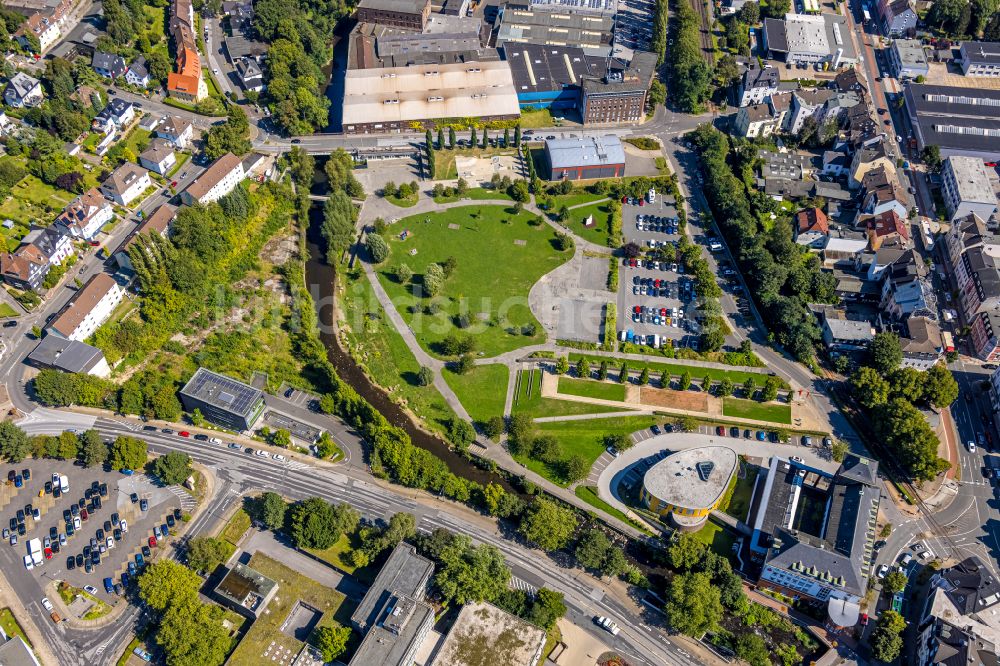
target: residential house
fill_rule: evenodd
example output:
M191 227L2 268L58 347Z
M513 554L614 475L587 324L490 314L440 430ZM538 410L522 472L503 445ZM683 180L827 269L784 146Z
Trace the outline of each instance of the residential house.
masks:
M89 240L98 234L103 226L114 218L114 211L112 205L96 188L92 188L83 194L77 197L66 206L55 221L55 226L65 231L68 236L78 239Z
M93 55L92 60L92 66L95 72L106 78L115 79L125 75L128 68L124 58L116 54L96 50Z
M886 36L897 37L909 35L916 29L917 15L909 0L878 0L878 14L882 31Z
M894 167L890 169L880 168L866 173L862 182L862 206L860 213L871 215L878 215L887 211L894 211L900 217L905 219L908 215L908 200L905 192L896 178Z
M832 89L795 90L791 95L792 99L790 112L786 117L784 130L791 134L798 134L807 118L813 118L820 124L823 109L825 104L837 94Z
M936 317L937 301L933 286L928 277L928 269L921 259L909 252L899 260L886 268L883 274L882 292L880 306L882 313L896 321L903 321L911 316Z
M824 265L830 266L843 263L855 265L859 257L868 248L868 240L865 234L839 226L830 228L822 253Z
M133 163L125 163L117 168L101 185L101 190L104 195L119 205L127 206L149 188L152 183L147 170Z
M860 620L860 602L867 592L881 489L875 461L848 454L835 474L831 475L792 459L772 456L764 481L757 484L751 504L754 510L747 523L751 526L750 550L764 561L757 585L788 596L826 605L829 623L849 628ZM796 516L808 506L820 507L816 521L789 522L789 515Z
M4 92L4 102L10 106L17 108L28 108L37 106L43 101L44 95L39 80L18 71L9 80Z
M994 42L976 42L970 41L961 43L959 59L964 76L976 77L1000 77L1000 43Z
M135 117L135 107L133 103L126 101L119 97L113 97L108 103L102 111L96 116L92 122L92 129L108 133L114 130L121 130L131 123Z
M828 150L823 152L822 161L822 168L821 173L828 176L839 177L848 173L850 164L850 159L846 153L834 150Z
M1000 361L1000 311L992 310L975 314L970 323L970 333L969 338L976 357L985 362L990 362L994 363Z
M43 227L32 225L30 231L21 239L22 246L27 245L35 246L51 265L58 266L69 257L75 254L75 250L68 236L55 226Z
M918 316L910 316L905 323L905 335L900 335L900 342L903 355L901 367L908 367L920 370L928 370L941 360L945 350L940 325L932 317Z
M794 219L795 239L797 243L811 248L820 249L825 246L830 230L827 216L821 209L814 207L802 210L797 213Z
M139 162L141 166L160 175L165 176L176 163L176 159L172 144L167 140L159 138L155 138L150 143L147 149L139 155Z
M897 246L886 246L877 250L865 252L856 262L856 267L864 263L866 270L865 277L868 282L881 282L885 270L897 262L910 262L914 260L911 256L914 250Z
M880 141L876 144L859 149L854 153L849 170L849 185L852 189L856 189L860 186L865 175L870 171L883 167L889 172L894 172L895 164L888 153L884 144Z
M839 71L834 78L833 87L840 92L855 92L862 96L867 96L867 89L862 81L857 68L852 66Z
M171 115L166 117L156 130L156 136L168 140L178 149L182 150L187 149L193 139L194 132L192 123L178 116Z
M847 109L840 134L845 146L850 152L881 142L882 138L879 122L873 114L872 107L867 104L859 104Z
M27 50L33 49L33 45L28 37L29 33L38 39L39 54L43 54L57 42L61 34L61 21L40 12L36 12L25 20L18 30L14 33L14 37L21 47Z
M756 58L750 58L741 79L738 92L739 106L743 107L753 104L761 104L770 96L777 93L780 80L778 69L768 64L761 67Z
M126 82L131 85L143 88L149 87L150 79L145 57L140 55L129 65L125 75Z
M878 214L865 217L863 221L871 250L876 251L884 245L888 246L911 247L912 245L907 222L901 218L895 210L888 210Z
M736 114L733 123L733 134L745 138L767 137L779 129L781 118L775 116L768 102L763 103L753 104L741 107Z
M202 100L208 96L208 89L197 48L195 33L196 29L192 0L172 0L169 27L176 53L175 72L168 73L167 89L170 96L192 104Z
M102 323L108 319L125 297L125 291L112 276L105 273L98 273L89 280L84 285L63 308L45 329L47 333L69 340L83 341L92 335Z
M37 246L30 245L22 245L13 252L6 252L0 255L0 274L5 282L16 288L24 290L33 290L40 287L50 268L50 263Z
M244 173L241 159L231 153L227 153L214 162L180 194L181 200L188 205L193 205L197 203L206 204L216 201L236 188L244 178Z
M874 337L874 330L869 322L848 320L828 317L823 317L822 338L827 349L833 351L858 351L866 349L868 345Z
M811 155L805 154L785 152L776 152L762 149L758 151L758 156L761 160L761 178L765 179L776 178L791 180L803 180L811 176L814 169Z
M263 77L263 73L259 65L253 59L245 58L238 61L235 67L238 76L244 89L250 91L261 92L264 88Z
M970 339L976 356L982 360L992 362L1000 358L1000 263L1000 237L989 231L985 223L975 215L954 221L946 236L946 247L954 278L959 293L958 302L963 318L970 327Z
M945 159L941 172L941 190L947 210L953 221L974 214L983 219L988 219L998 211L998 200L995 188L996 175L993 169L987 169L981 159L962 156L952 156Z
M138 240L141 235L148 234L156 234L165 237L169 234L169 229L176 217L177 207L167 204L163 204L150 215L133 231L114 254L113 257L121 269L132 271L133 267L128 255L128 251Z
M975 554L953 566L939 571L931 577L929 592L923 597L916 628L915 654L912 662L914 666L988 664L1000 662L1000 617L996 608L1000 600L1000 581L990 566Z

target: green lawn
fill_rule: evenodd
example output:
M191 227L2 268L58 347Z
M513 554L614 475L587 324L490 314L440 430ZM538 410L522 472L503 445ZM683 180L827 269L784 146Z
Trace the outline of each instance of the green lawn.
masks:
M484 148L462 148L439 150L435 152L435 163L434 168L435 172L433 180L450 180L459 178L456 159L457 156L474 156L484 158L499 155L516 155L516 150L513 146L509 148L488 147ZM488 137L494 139L503 136L503 131L487 130ZM482 130L478 130L477 135L477 141L482 141ZM463 134L459 139L466 140L470 137Z
M555 125L553 118L549 109L536 109L522 108L519 123L523 129L547 128Z
M757 475L757 467L740 460L742 477L738 474L734 477L735 483L729 503L724 513L744 522L747 518Z
M20 625L9 608L2 608L0 611L0 629L9 637L20 636L30 648L31 644Z
M723 403L723 415L760 421L787 424L791 424L791 408L789 404L775 403L761 403L756 401L729 397L725 397Z
M250 516L241 508L232 516L220 534L219 538L232 544L237 546L238 541L249 528L251 524Z
M130 150L136 157L148 147L150 141L151 133L147 130L136 127L124 138L123 142L125 149Z
M476 351L487 357L544 341L545 334L528 307L527 298L530 288L538 279L570 258L570 253L554 249L555 233L548 225L533 227L528 223L534 216L524 212L514 215L504 206L470 206L406 218L395 224L394 229L409 232L405 241L395 232L388 242L393 253L379 272L379 279L424 349L441 356L440 342L450 335L470 336L475 341ZM396 267L404 263L415 273L413 282L419 284L429 263L445 263L452 256L457 261L454 273L446 280L440 294L433 299L414 295L414 284L400 285L394 277ZM463 330L456 325L460 314L467 315L470 326ZM425 314L425 309L432 301L439 309L435 314Z
M333 546L324 550L308 549L304 550L334 567L351 575L362 582L371 583L377 573L374 567L370 566L359 568L352 564L350 556L353 550L361 546L356 533L349 535L343 534Z
M173 177L187 162L190 158L189 153L179 152L175 152L176 163L168 172L167 177L168 179Z
M10 219L16 224L12 229L0 229L8 241L8 246L11 250L16 248L19 240L28 232L30 225L34 220L46 225L73 199L73 194L46 184L29 173L11 189L11 196L0 204L0 221Z
M366 277L359 273L346 273L339 302L347 324L346 331L349 352L365 370L375 383L382 387L397 401L402 403L433 430L443 433L454 413L434 385L420 386L418 382L419 364L400 335L388 320Z
M732 546L736 538L732 532L721 525L715 522L710 518L706 523L703 528L694 533L698 539L710 547L712 551L719 555L726 557L732 557Z
M608 241L609 225L611 213L607 202L591 204L570 210L570 220L566 223L572 232L580 237L602 246L606 246ZM593 216L593 226L584 226L587 218ZM560 206L556 206L555 212L559 212Z
M743 384L748 377L753 377L759 386L766 380L767 374L763 372L752 372L703 367L684 364L683 362L651 362L645 363L633 360L627 360L628 365L631 370L640 370L644 367L648 367L651 373L659 374L665 370L676 377L687 371L691 374L692 380L697 381L707 375L711 376L714 381L720 381L726 376L735 384ZM585 359L595 366L599 366L602 361L606 361L611 369L617 369L625 359L584 354L572 352L569 356L570 365L574 365L581 358Z
M0 302L0 318L16 317L20 315L20 312L14 309L12 306L5 302Z
M447 383L455 392L474 421L482 423L495 416L503 416L508 379L508 367L501 364L477 365L464 375L460 375L449 369L444 370L443 375Z
M626 386L622 384L585 379L578 379L563 376L559 378L558 391L563 394L606 400L617 401L625 401Z
M557 211L564 205L570 208L580 205L607 199L606 195L595 194L584 190L574 190L573 192L563 195L553 195L550 197L553 201L554 209Z
M408 197L403 198L396 196L386 196L385 199L389 202L396 206L404 208L415 206L418 201L419 193L415 192Z
M269 604L266 612L258 617L227 662L235 666L262 664L271 660L263 655L269 647L280 647L290 650L293 655L298 653L304 643L280 630L293 607L300 601L323 614L317 626L350 625L349 617L355 606L352 602L346 602L343 594L321 585L262 553L255 553L250 561L249 566L278 583L279 591Z
M596 487L587 485L578 485L574 490L576 496L592 506L601 510L629 524L643 532L652 535L648 528L631 519L623 512L607 503L598 496Z
M540 388L541 378L541 369L519 371L519 387L515 395L512 411L516 413L524 413L533 418L556 416L564 416L613 412L622 411L621 408L592 404L584 402L571 401L542 397Z
M464 199L479 200L512 200L506 192L482 187L475 188L470 188L460 195L433 197L435 203L446 203L460 201Z
M591 466L605 449L604 436L611 434L628 434L647 428L656 423L657 419L651 416L630 416L572 421L535 423L535 431L539 436L553 436L559 444L558 455L550 462L539 461L522 454L514 457L520 462L533 471L562 486L566 486L570 482L564 477L563 468L566 461L575 456L581 456Z

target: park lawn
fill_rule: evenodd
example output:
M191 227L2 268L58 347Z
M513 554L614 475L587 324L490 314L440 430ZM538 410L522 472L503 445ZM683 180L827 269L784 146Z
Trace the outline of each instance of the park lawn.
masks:
M523 129L532 129L553 127L555 123L549 109L526 109L521 109L519 123Z
M293 607L300 601L323 614L317 626L350 625L349 617L356 604L345 601L345 596L339 592L321 585L260 552L253 554L248 566L275 581L279 586L279 591L269 604L266 612L256 619L227 662L233 666L254 665L270 661L263 655L269 646L287 648L294 656L303 647L302 642L284 633L281 628Z
M505 192L488 188L480 187L466 189L461 195L433 197L435 203L447 203L459 201L464 199L479 200L511 200L511 197Z
M732 556L732 546L735 542L736 536L730 531L710 518L703 527L696 532L693 533L698 540L709 546L712 551L719 555L729 558Z
M751 400L730 397L724 397L723 406L723 416L742 418L774 423L791 424L791 405L779 403L762 403Z
M420 365L400 335L387 318L367 278L359 271L347 273L341 283L340 305L346 324L345 329L349 354L360 364L371 379L434 431L444 434L448 424L455 414L434 385L420 386L418 380Z
M0 302L0 318L7 318L20 316L20 312L14 309L12 306L5 302Z
M680 376L685 371L689 372L693 381L698 382L707 375L715 381L720 381L727 376L735 384L741 385L752 376L759 387L766 380L768 375L763 372L753 372L704 367L685 364L681 361L671 362L648 362L570 352L569 359L571 366L583 358L595 366L599 366L602 361L606 361L610 369L617 371L623 361L627 363L630 370L639 371L644 367L648 367L651 373L659 373L665 371L674 376Z
M398 207L408 208L416 205L419 197L419 192L413 192L410 196L403 198L396 196L386 196L385 199L389 202Z
M596 203L569 210L570 218L566 223L573 233L591 242L601 246L607 246L611 212L607 201L602 203ZM590 227L584 226L586 219L592 215L594 224ZM560 205L554 209L558 213Z
M553 202L554 210L557 211L564 205L570 208L603 200L609 198L605 195L592 193L585 190L575 190L568 194L550 195Z
M578 379L563 376L559 378L558 393L584 397L621 402L625 400L626 386L622 384L584 379Z
M231 517L221 532L219 538L235 546L243 535L249 528L251 524L251 520L248 514L241 508Z
M2 608L0 611L0 628L8 637L19 636L30 648L32 645L15 617L9 608Z
M646 429L658 421L652 416L630 416L624 417L599 418L573 421L534 423L536 435L553 437L560 443L558 457L549 463L533 459L523 454L515 456L517 460L533 471L564 487L570 483L564 476L562 468L566 461L575 456L580 456L591 466L605 449L604 439L605 435L618 434L628 435L636 431Z
M476 365L464 375L457 374L450 369L445 369L443 373L444 379L456 394L475 422L484 423L492 417L504 415L504 406L508 381L508 367L502 364Z
M396 223L395 228L410 232L404 241L397 232L388 239L392 254L377 274L386 291L424 349L441 357L440 343L450 335L472 336L478 353L488 357L544 341L545 333L528 306L528 292L539 278L567 261L572 253L555 250L555 233L548 225L532 226L528 222L535 217L529 213L512 214L509 208L501 206L463 206L436 213L413 216ZM418 283L430 263L444 263L450 256L458 260L454 274L447 278L440 294L432 300L441 308L434 314L425 314L423 309L432 299L414 296L412 285L399 285L394 275L396 268L404 262L415 273L414 282ZM455 323L461 313L467 314L471 325L463 331Z
M519 385L514 397L512 412L525 414L532 418L615 412L624 411L623 408L599 405L583 402L563 400L552 398L542 397L540 388L541 380L541 369L519 371Z

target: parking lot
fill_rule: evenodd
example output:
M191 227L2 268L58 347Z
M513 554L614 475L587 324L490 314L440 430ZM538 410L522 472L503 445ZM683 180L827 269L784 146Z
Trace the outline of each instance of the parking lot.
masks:
M15 467L5 466L2 473L4 485L0 494L0 523L4 529L5 545L0 546L0 562L8 574L34 576L42 588L50 581L64 581L74 587L92 586L91 595L113 604L118 594L105 592L104 578L110 577L113 583L121 584L131 565L136 571L152 559L171 541L175 540L184 523L179 516L195 507L195 500L179 487L160 487L142 473L128 476L98 467L86 468L70 462L44 459L27 461ZM25 556L31 561L29 543L38 538L42 549L41 562L28 569ZM59 475L66 475L68 492L55 492ZM21 488L7 480L10 470L23 479ZM24 469L30 470L30 478L24 480Z
M684 273L684 266L672 256L673 244L678 241L677 213L673 201L657 193L652 204L647 201L642 206L629 201L622 206L623 235L626 241L639 245L646 253L646 258L624 261L619 274L618 308L620 328L642 338L641 344L655 346L653 336L659 336L659 346L666 346L669 339L675 347L696 345L698 328L693 309L693 280ZM657 250L662 247L665 251L664 260L657 258Z
M655 4L650 0L624 0L618 3L615 23L614 56L629 59L636 50L648 50L652 37L652 17L655 11Z

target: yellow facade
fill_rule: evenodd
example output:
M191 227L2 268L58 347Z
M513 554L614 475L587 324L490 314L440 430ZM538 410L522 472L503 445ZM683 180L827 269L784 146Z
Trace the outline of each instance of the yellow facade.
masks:
M710 508L692 509L670 504L662 501L658 498L651 494L643 486L640 497L644 505L652 511L664 517L670 514L675 514L679 516L696 517L701 517L706 516L717 507L722 498L722 495Z

